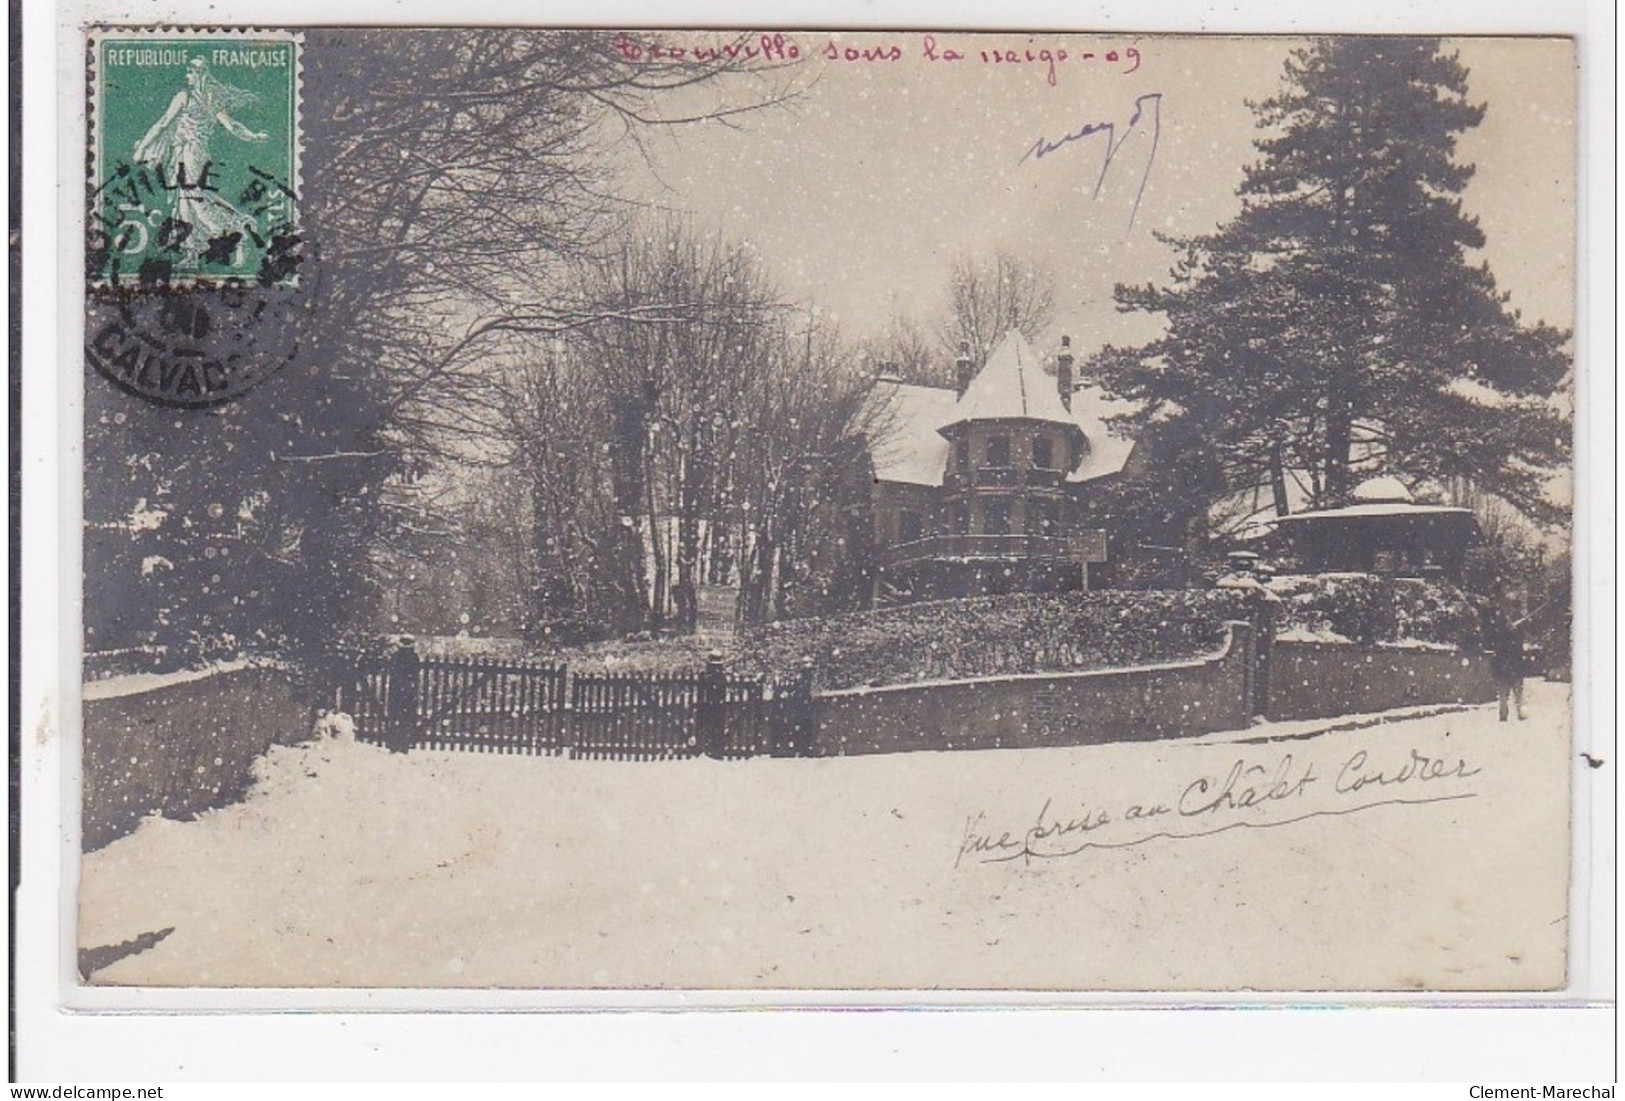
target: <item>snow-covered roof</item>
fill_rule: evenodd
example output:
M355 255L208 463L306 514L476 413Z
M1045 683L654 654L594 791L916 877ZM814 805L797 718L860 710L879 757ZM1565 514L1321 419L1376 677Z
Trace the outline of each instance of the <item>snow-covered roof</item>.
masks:
M956 404L950 424L981 420L1016 418L1044 421L1071 425L1075 422L1061 401L1055 381L1044 372L1040 359L1020 331L1010 330L1001 338Z
M1131 414L1139 409L1138 403L1110 398L1099 385L1089 384L1074 389L1071 401L1071 419L1083 432L1086 442L1086 451L1079 465L1068 477L1068 482L1081 483L1120 472L1131 454L1135 440L1114 433L1108 418Z
M951 445L939 430L957 420L960 405L952 389L902 383L890 377L877 378L867 415L871 420L871 455L875 476L883 481L932 486L943 485ZM1079 465L1066 478L1071 483L1087 482L1122 470L1133 448L1134 440L1114 434L1107 419L1136 411L1136 404L1109 398L1098 385L1085 385L1074 391L1070 414L1061 403L1052 379L1037 371L1067 422L1082 432L1085 444Z
M1456 514L1470 516L1472 511L1467 508L1393 501L1358 504L1339 508L1310 511L1277 518L1274 523L1281 523L1384 516L1411 516Z
M1353 501L1362 504L1385 503L1409 503L1415 501L1412 493L1399 479L1391 475L1385 475L1365 479L1352 492Z
M1261 482L1216 500L1208 510L1209 523L1214 531L1231 539L1245 541L1260 538L1271 533L1280 517L1276 514L1273 487L1267 482ZM1386 453L1386 434L1378 422L1356 421L1353 426L1350 469L1356 473L1365 473L1379 467ZM1319 494L1316 475L1308 469L1289 467L1282 471L1288 512L1293 515L1308 511ZM1392 476L1372 475L1359 483L1352 495L1357 503L1412 501L1414 497L1399 479Z
M951 419L955 404L955 393L953 389L907 384L889 379L878 381L870 399L875 403L868 414L873 420L871 455L875 476L883 481L935 486L942 484L949 454L949 442L938 430Z

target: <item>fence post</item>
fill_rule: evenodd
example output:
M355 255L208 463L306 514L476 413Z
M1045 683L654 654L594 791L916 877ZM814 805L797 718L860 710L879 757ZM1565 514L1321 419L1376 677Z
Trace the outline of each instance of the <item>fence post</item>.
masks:
M783 699L778 709L779 727L773 750L775 756L806 756L812 753L814 727L812 698L816 666L811 656L804 658L800 667L786 686Z
M573 731L572 718L569 712L572 702L567 663L555 667L545 690L545 701L543 712L538 721L542 724L544 745L554 752L563 751Z
M409 636L401 639L398 649L387 660L388 682L385 743L390 751L404 753L408 751L417 731L417 692L421 660L415 649L415 640Z
M339 668L335 674L331 698L331 710L350 714L357 724L358 730L361 722L360 702L364 694L366 667L364 660L358 656L340 656L335 663Z
M1257 654L1253 623L1241 620L1231 620L1224 624L1230 634L1231 661L1239 657L1242 669L1242 682L1239 700L1239 729L1249 726L1253 717L1257 690Z
M578 673L569 683L570 692L569 713L564 720L564 732L561 732L561 748L568 748L573 760L581 749L583 733L587 727L588 722L584 714L588 706L589 683ZM567 731L567 737L562 736Z
M1275 631L1276 608L1279 599L1266 590L1256 594L1253 616L1254 687L1251 706L1253 715L1268 716L1270 703L1271 660Z
M713 650L708 654L705 668L700 681L696 716L703 752L708 756L719 758L725 756L727 745L725 718L726 676L721 651Z

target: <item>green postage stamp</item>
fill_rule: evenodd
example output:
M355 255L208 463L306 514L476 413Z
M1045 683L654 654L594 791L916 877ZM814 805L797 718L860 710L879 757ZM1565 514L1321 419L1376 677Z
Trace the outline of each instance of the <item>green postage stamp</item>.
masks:
M99 31L91 36L91 206L88 225L87 276L95 286L190 284L246 282L263 286L290 285L297 275L300 39L288 31L127 29Z

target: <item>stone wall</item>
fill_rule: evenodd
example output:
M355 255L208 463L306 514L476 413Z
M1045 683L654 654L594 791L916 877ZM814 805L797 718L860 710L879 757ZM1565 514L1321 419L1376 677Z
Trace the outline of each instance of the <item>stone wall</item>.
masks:
M814 700L817 751L827 756L920 750L982 749L1074 745L1173 738L1246 727L1249 720L1252 635L1248 624L1231 624L1223 651L1209 658L1154 666L1063 674L1036 674L831 692Z
M82 847L89 852L133 831L142 818L153 813L180 819L239 800L252 782L252 763L273 744L295 744L310 737L315 712L300 700L284 670L258 667L219 672L147 689L123 692L83 701Z
M1482 703L1496 699L1487 655L1464 652L1379 646L1375 648L1329 643L1276 642L1271 649L1267 713L1272 720L1295 720L1377 712L1409 706Z

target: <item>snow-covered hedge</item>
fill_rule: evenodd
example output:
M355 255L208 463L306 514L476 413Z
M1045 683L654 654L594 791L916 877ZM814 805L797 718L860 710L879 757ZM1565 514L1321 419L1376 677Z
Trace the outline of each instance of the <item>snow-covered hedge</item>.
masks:
M1294 575L1273 580L1269 589L1280 599L1275 620L1278 635L1365 644L1408 642L1452 646L1476 646L1479 618L1468 596L1452 584L1414 579L1396 579L1367 574Z
M1225 589L1012 595L921 603L891 609L772 624L741 638L735 670L783 678L794 674L810 657L820 689L1022 673L1118 667L1187 659L1215 649L1222 643L1225 619L1248 619L1250 594Z
M1119 667L1180 660L1210 652L1221 643L1224 620L1249 619L1261 592L1255 587L1013 595L923 603L876 611L771 624L740 637L731 665L737 671L782 679L794 675L811 658L820 689L1021 673ZM1281 637L1363 644L1406 643L1472 648L1477 644L1478 617L1467 596L1450 584L1358 574L1281 577L1268 586L1277 598L1274 626Z

